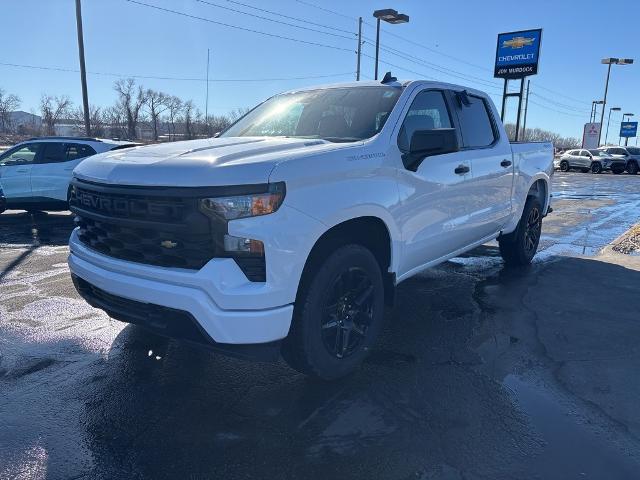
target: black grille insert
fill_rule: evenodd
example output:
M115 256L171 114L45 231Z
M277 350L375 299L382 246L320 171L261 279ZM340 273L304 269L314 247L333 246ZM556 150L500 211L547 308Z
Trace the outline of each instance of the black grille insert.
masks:
M193 269L201 268L216 255L216 245L226 229L226 225L215 221L198 210L199 198L184 196L169 196L164 189L155 194L147 189L132 188L130 193L121 187L113 187L75 182L70 201L71 209L76 215L80 241L96 251L115 258L152 265Z

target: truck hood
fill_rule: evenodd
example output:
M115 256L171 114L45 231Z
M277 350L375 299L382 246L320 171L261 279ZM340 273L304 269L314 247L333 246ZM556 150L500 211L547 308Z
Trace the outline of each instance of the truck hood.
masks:
M276 137L233 137L231 138L216 138L151 145L131 148L95 155L81 162L74 170L74 175L79 179L101 183L123 185L158 186L210 186L266 183L273 168L280 162L301 156L320 153L327 150L339 149L352 144L339 144L320 140L300 139Z

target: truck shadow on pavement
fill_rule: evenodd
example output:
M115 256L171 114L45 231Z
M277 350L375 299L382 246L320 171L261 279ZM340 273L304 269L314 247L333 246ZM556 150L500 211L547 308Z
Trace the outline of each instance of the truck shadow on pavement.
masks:
M140 327L126 326L114 341L107 359L79 389L85 407L82 415L96 476L154 478L461 478L465 476L488 478L570 478L585 470L597 478L627 478L640 467L640 417L633 406L640 393L640 386L627 383L640 366L638 321L640 272L604 262L574 258L557 258L524 271L507 271L492 255L449 262L401 285L396 308L388 312L386 329L376 350L358 373L333 384L308 379L279 364L253 364L218 356L207 351L151 336ZM574 418L561 432L553 432L556 410L561 419ZM539 396L547 402L542 409L529 408Z

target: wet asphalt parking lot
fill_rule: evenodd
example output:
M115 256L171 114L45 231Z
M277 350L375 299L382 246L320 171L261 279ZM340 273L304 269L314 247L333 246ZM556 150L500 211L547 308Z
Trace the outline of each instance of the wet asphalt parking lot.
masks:
M600 250L640 219L640 176L601 174L555 173L553 212L544 222L541 250L531 268L520 271L504 270L495 244L489 244L407 281L399 286L397 307L387 310L385 330L376 349L357 373L338 382L325 383L302 377L283 364L249 363L220 356L209 351L152 336L143 329L117 322L85 304L73 290L66 265L67 239L74 223L69 212L30 215L19 211L0 214L0 479L235 478L488 479L632 479L640 476L640 257L604 254Z

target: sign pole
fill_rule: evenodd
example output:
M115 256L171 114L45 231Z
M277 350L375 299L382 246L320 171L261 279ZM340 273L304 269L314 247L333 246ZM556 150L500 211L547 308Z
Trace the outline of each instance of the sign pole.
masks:
M503 94L502 98L501 115L501 120L504 124L505 116L505 109L506 105L507 91L508 79L504 78Z
M519 141L520 135L520 124L521 118L522 100L524 92L524 81L526 77L521 77L520 88L518 98L518 106L516 123L515 142Z
M523 127L522 129L523 133L522 137L526 142L526 127L528 108L529 95L530 87L530 80L527 80L526 94L525 99L524 116L523 123Z

